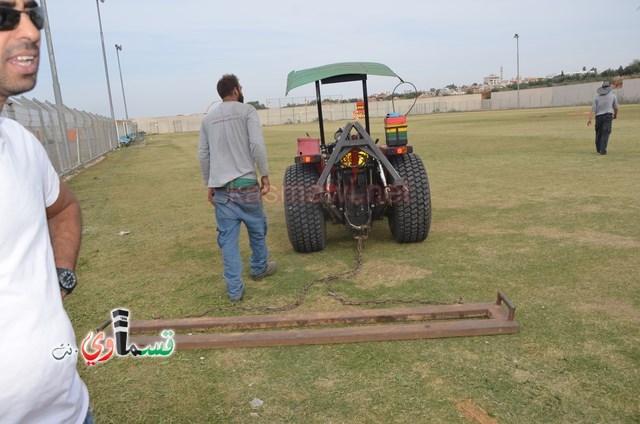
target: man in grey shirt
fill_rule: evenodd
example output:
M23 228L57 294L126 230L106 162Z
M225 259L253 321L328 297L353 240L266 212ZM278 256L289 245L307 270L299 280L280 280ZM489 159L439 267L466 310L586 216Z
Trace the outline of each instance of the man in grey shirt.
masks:
M594 115L596 119L595 131L596 133L595 142L597 152L602 155L606 155L609 136L612 130L612 120L617 118L618 110L618 103L616 95L612 91L611 82L605 81L600 88L597 89L597 94L594 98L591 111L587 125L590 126Z
M231 301L240 301L244 293L244 284L242 278L242 260L239 248L239 238L241 222L247 227L252 254L250 258L250 268L253 280L258 280L276 272L276 262L268 262L269 254L266 243L267 224L261 197L269 192L270 186L268 175L269 171L265 147L258 116L254 106L244 104L244 97L237 77L232 74L226 74L218 81L217 90L223 102L203 119L199 139L198 155L204 183L208 188L208 200L215 208L218 236L217 240L222 252L227 293ZM262 177L258 186L256 167Z

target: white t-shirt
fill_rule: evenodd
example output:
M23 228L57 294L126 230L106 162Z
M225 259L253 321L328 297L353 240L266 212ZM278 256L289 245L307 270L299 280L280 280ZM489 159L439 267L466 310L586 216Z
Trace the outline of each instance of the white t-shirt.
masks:
M11 119L0 117L0 423L24 422L29 423L83 423L88 407L88 392L77 371L78 350L73 329L62 303L47 223L45 207L52 205L59 195L60 181L39 141L21 125Z

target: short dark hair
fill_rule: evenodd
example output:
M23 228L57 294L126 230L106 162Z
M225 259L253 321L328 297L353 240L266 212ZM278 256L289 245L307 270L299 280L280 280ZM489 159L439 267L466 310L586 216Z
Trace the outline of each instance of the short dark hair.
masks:
M220 97L224 98L232 94L233 90L239 87L239 81L237 77L233 74L224 74L217 84L217 91Z

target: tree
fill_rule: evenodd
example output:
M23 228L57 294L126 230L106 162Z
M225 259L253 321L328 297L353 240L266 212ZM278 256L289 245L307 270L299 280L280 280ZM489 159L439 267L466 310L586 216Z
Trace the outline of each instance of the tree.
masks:
M640 74L640 59L635 59L637 60L632 61L632 63L625 68L625 74L628 75L636 75Z
M246 102L250 105L251 105L257 110L267 109L267 107L259 102L260 101L249 101L251 102Z

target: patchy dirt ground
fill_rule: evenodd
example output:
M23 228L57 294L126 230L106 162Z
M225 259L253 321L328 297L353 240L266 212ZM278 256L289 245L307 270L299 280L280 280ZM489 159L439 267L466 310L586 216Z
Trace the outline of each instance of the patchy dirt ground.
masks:
M478 405L476 405L470 398L466 398L461 400L455 401L456 405L456 410L460 411L467 418L471 421L478 423L485 424L496 424L499 422L495 419L490 417L484 409Z

